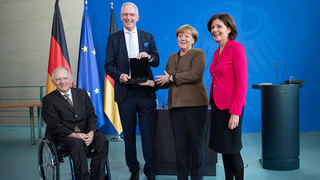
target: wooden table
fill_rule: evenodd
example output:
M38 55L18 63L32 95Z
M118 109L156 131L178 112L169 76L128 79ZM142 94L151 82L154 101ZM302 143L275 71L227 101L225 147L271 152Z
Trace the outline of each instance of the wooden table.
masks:
M31 141L31 145L35 145L35 141L34 122L34 107L37 107L38 113L38 134L40 139L42 136L42 131L41 115L41 111L42 103L38 101L31 101L29 102L19 102L11 103L13 102L7 103L1 103L0 106L1 109L16 108L29 108L30 126Z

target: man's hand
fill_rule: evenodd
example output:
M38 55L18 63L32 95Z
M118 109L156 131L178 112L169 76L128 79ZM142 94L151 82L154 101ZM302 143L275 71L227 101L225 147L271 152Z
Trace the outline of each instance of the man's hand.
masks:
M84 142L87 137L87 135L83 133L76 133L74 132L70 134L69 137L78 138L83 140Z
M141 52L137 55L137 59L139 59L147 57L149 61L152 57L150 55L145 52Z
M74 133L74 132L69 135L69 137L78 138L83 140L88 147L91 143L92 143L94 135L94 132L92 131L88 132L87 134L81 133Z
M120 78L121 82L125 83L130 79L132 78L128 75L124 73L123 72L120 76Z
M88 146L92 143L94 135L94 133L95 132L91 131L86 134L87 136L87 138L85 140L86 145Z

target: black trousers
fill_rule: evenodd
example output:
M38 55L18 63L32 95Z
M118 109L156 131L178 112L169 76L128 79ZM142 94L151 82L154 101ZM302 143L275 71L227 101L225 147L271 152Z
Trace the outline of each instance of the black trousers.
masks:
M205 142L206 132L208 124L207 111L208 113L208 106L199 106L197 107L188 107L174 108L169 111L170 120L174 138L175 145L176 157L178 176L178 180L187 180L190 173L192 180L201 180L203 179L205 164ZM189 157L191 153L191 173L189 170Z
M74 163L75 175L76 180L105 180L105 166L108 156L108 152L109 142L103 134L99 132L95 132L93 140L91 144L87 147L84 141L78 138L67 137L67 138L58 139L56 143L64 143ZM93 155L90 166L91 174L89 174L88 166L87 157L88 152L92 152L93 151L92 155Z
M154 178L156 174L155 162L154 151L154 141L155 137L154 130L154 125L156 110L156 103L154 99L149 96L143 87L133 87L129 89L128 94L126 100L122 103L118 103L118 105L124 137L125 145L125 151L126 163L131 173L135 173L140 170L139 163L137 159L136 144L136 136L137 114L139 118L139 125L141 136L143 155L145 161L144 170L145 175L149 178Z

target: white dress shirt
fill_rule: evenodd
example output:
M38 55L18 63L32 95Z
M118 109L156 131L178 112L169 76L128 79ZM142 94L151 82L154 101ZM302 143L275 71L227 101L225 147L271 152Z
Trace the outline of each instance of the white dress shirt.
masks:
M133 49L134 53L133 52L134 56L135 57L128 57L131 58L136 58L139 52L139 44L138 37L137 28L133 29L135 30L129 31L128 30L124 28L124 32L126 45L128 55L130 54L129 51L130 51L129 47L130 35L129 33L132 33L133 37L132 36L134 43L134 51Z
M68 96L70 99L73 105L73 100L71 90L70 88L69 91L66 93L62 93L64 92L59 91L63 96L66 100L67 100L65 96L64 95L68 94Z

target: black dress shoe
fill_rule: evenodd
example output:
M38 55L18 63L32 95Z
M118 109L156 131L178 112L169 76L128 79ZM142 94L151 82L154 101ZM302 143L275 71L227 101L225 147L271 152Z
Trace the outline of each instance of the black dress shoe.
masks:
M130 180L139 180L139 170L138 172L132 173L131 172Z

